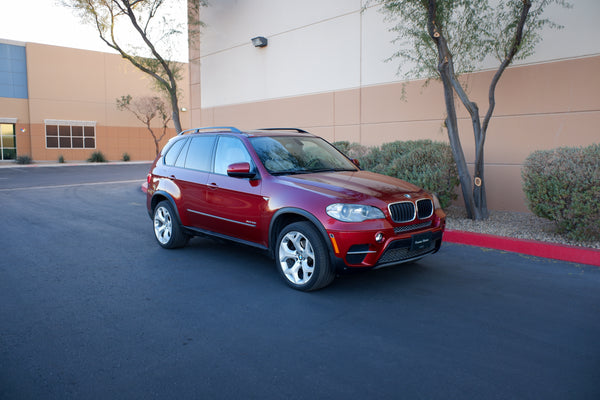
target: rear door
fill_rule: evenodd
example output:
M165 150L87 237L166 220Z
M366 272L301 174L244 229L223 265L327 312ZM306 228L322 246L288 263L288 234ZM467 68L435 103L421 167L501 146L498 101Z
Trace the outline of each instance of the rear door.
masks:
M187 226L203 229L208 229L209 224L208 217L206 215L208 208L206 197L207 197L207 184L212 164L212 155L216 137L208 135L203 135L199 134L193 136L177 161L179 165L185 167L177 171L176 179L181 189L181 202Z

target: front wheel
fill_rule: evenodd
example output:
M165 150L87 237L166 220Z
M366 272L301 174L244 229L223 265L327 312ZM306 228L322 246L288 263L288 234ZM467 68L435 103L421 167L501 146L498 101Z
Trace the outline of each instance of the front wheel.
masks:
M164 200L157 205L154 211L153 221L155 237L161 246L168 249L183 247L189 240L190 236L184 232L180 224L177 216L170 202Z
M335 276L335 271L331 264L328 249L321 235L311 223L302 221L290 224L281 231L277 239L276 258L277 268L287 284L295 289L303 291L310 291L319 289L328 285L332 282Z

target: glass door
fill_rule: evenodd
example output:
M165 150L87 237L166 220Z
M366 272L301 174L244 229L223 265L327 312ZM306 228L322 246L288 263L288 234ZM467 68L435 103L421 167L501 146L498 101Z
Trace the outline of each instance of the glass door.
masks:
M16 159L16 145L15 124L0 124L0 160L12 160Z

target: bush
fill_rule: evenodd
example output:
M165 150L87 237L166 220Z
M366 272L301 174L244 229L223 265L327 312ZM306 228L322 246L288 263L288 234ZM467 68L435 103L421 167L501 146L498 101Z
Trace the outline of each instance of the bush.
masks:
M122 160L122 161L127 162L131 160L129 159L131 159L129 154L127 153L123 153Z
M18 156L16 159L16 163L24 165L25 164L31 164L33 161L31 157L27 155L22 155L24 156Z
M86 161L90 162L94 162L98 163L105 162L107 161L104 156L102 152L98 151L92 153L91 157Z
M456 188L459 183L457 167L453 158L450 146L446 143L434 142L430 140L420 140L403 142L398 141L367 149L363 146L346 142L339 142L333 143L343 152L348 151L350 157L354 157L351 152L355 150L355 155L364 154L360 159L361 167L366 170L391 176L407 181L436 194L440 201L442 207L447 207L453 199L457 199Z
M58 163L65 163L65 160L63 155L60 155L58 158Z
M545 151L537 151L529 155L525 162L522 172L523 188L527 198L529 208L535 215L552 220L557 222L559 231L571 239L588 241L593 240L600 240L600 144L595 144L584 148L561 148Z

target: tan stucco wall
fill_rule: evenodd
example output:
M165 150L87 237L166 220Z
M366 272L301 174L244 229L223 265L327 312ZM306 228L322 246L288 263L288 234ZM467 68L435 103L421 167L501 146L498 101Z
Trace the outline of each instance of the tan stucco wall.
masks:
M488 132L486 144L486 165L488 200L490 208L526 211L520 173L523 161L534 150L568 146L580 146L600 142L600 74L600 56L509 68L501 79L496 94L497 105ZM448 142L447 134L443 126L445 110L440 84L435 82L424 88L420 80L406 85L406 100L401 99L402 83L396 83L250 103L206 108L202 108L200 116L201 125L233 125L242 128L250 128L291 126L304 128L331 141L346 140L367 145L377 145L395 140L428 139ZM481 115L487 111L487 90L493 72L479 72L466 77L471 98L479 104ZM461 139L468 162L474 162L473 136L467 112L460 106L460 119Z
M152 160L155 154L154 141L144 125L129 112L116 110L116 98L129 94L134 97L155 96L150 78L132 66L129 62L114 54L30 43L26 43L28 85L28 99L18 99L0 98L0 117L17 119L17 155L30 155L36 161L56 161L61 154L68 161L86 160L93 151L100 151L110 160L120 160L125 152L134 160ZM44 120L91 121L96 122L96 149L46 149ZM184 77L180 83L181 92L180 107L189 108L189 71L185 64ZM180 112L183 128L190 127L190 112ZM161 146L176 132L171 128L169 134L161 142Z

